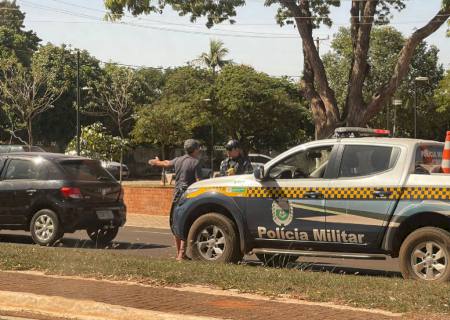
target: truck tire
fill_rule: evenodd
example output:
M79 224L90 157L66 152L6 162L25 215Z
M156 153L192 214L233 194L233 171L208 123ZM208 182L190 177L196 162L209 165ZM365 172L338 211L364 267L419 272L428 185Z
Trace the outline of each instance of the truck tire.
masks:
M242 259L242 254L240 250L238 234L234 225L230 219L223 215L215 213L208 213L196 219L189 230L188 239L188 252L193 260L221 263L236 263Z
M254 255L266 266L278 268L284 268L289 266L289 265L294 263L298 258L299 257L295 255L277 254L258 253Z
M434 227L424 227L414 231L406 237L401 246L399 255L400 259L400 267L403 277L418 280L440 282L444 282L450 280L450 233L442 229Z
M86 231L89 237L96 245L96 247L103 247L109 244L114 240L118 233L119 229L119 227L114 227L112 228L104 228L100 229L96 228L88 228Z
M47 209L42 209L35 213L31 220L30 225L30 230L33 241L37 244L43 246L51 246L57 241L62 238L64 233L58 217L55 212Z

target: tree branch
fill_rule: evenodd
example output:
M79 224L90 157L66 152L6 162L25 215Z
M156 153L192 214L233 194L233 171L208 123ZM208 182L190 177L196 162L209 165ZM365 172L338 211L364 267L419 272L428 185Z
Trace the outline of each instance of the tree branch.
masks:
M351 70L345 109L347 109L347 119L344 119L348 125L360 125L362 115L359 111L365 105L362 92L363 90L364 82L369 72L369 66L367 62L369 48L370 46L370 37L377 5L379 1L375 0L368 1L362 2L359 12L363 14L362 18L359 19L360 21L354 41L353 54L353 61Z
M447 20L450 16L450 5L443 8L423 27L415 31L407 41L400 52L398 60L393 74L388 83L379 89L368 106L364 115L363 121L366 123L381 110L385 104L389 101L404 78L409 70L411 59L418 44L424 39L440 28Z
M309 84L309 87L317 88L317 92L327 110L328 115L332 117L331 122L337 123L339 120L339 111L333 90L330 87L327 78L325 68L315 45L312 33L312 27L311 14L308 0L300 0L299 5L297 5L295 0L280 0L280 3L290 11L296 22L302 41L304 53L304 59L307 60L314 74L313 80L314 82Z

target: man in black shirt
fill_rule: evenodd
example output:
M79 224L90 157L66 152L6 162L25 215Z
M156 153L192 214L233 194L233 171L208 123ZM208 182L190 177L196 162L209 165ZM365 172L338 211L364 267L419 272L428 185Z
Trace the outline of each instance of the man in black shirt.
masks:
M165 168L175 168L175 186L173 200L170 215L170 224L172 227L172 213L174 208L188 187L195 182L201 179L201 164L199 160L201 153L200 144L197 140L189 139L184 142L184 147L186 154L169 161L169 160L160 161L158 157L149 161L149 165ZM179 261L187 258L185 254L185 241L182 240L175 236L175 240L177 249L177 260Z
M220 169L220 175L223 176L237 175L244 174L248 174L254 172L250 161L247 156L245 156L241 148L239 141L235 140L230 140L225 146L227 153L228 157L221 162Z

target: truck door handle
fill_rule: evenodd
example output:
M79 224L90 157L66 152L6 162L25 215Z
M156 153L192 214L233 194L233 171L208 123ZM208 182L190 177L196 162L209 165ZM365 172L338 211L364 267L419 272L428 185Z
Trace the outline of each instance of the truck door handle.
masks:
M374 191L371 193L375 196L373 197L380 198L388 198L391 194L392 196L392 192L391 191L377 190L375 191Z
M305 198L314 199L318 199L322 198L323 194L319 192L305 192L304 195Z

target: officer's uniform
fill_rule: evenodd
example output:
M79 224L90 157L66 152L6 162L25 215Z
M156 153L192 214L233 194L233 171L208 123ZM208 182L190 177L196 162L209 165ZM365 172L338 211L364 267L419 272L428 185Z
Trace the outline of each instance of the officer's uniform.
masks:
M220 169L220 175L222 176L237 175L244 174L248 174L253 172L253 168L250 161L247 157L239 156L238 158L234 159L228 157L221 162Z

